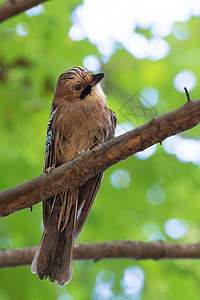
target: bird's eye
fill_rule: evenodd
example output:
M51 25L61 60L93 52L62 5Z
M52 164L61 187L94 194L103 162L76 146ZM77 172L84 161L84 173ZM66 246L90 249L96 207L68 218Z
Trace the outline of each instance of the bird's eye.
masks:
M80 91L82 87L80 84L75 85L73 88L75 91Z

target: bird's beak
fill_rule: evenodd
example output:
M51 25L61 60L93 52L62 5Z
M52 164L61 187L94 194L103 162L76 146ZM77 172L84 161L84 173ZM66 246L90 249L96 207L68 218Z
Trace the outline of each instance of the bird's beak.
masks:
M91 85L93 86L103 79L103 78L105 75L105 73L100 73L92 75L93 80L92 81Z

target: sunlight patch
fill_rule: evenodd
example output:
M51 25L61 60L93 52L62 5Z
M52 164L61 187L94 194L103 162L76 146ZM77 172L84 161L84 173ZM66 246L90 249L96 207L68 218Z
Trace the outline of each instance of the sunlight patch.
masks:
M156 151L157 149L157 144L155 144L151 146L146 149L135 154L136 157L141 160L145 160L152 156Z
M164 225L164 229L167 235L171 238L176 240L179 239L183 238L187 233L188 231L188 225L186 221L185 220L175 219L168 219L165 223Z
M109 0L84 0L82 5L78 5L72 13L71 18L72 22L72 26L69 32L69 37L73 40L81 40L85 38L89 39L90 43L95 44L101 54L109 57L114 53L119 44L122 46L135 57L139 59L149 58L151 60L159 60L165 57L169 54L170 50L169 44L163 38L169 35L172 31L173 25L178 22L187 22L194 15L200 16L200 5L198 0L170 0L166 2L164 9L162 1L156 0L149 1L143 0L137 2L130 0ZM145 30L149 29L152 37L148 40L144 35L136 32L136 28L140 28ZM176 35L182 38L187 36L187 34L180 33L180 29Z
M28 24L24 23L19 23L18 25L17 23L16 29L17 35L21 36L25 36L29 34L29 28Z
M135 126L130 122L123 122L125 123L121 123L117 125L115 133L115 137L119 136L135 128Z
M130 297L135 297L129 299L135 299L136 296L140 296L144 286L145 276L145 274L142 268L138 266L133 266L125 269L123 278L121 282L121 285L125 295L129 296Z
M172 31L175 37L179 40L183 41L189 38L190 34L190 29L188 25L183 23L179 23L181 24L175 24L173 27Z
M142 230L143 234L147 236L147 237L151 234L155 232L160 232L160 228L157 224L151 223L149 223L145 225Z
M163 189L161 187L157 186L154 186L152 187L147 191L146 196L148 202L153 205L160 205L165 199L165 193Z
M200 140L192 139L194 138L186 139L178 135L167 138L162 145L165 152L172 155L176 155L176 156L180 161L187 162L191 162L196 165L200 165Z
M73 296L67 293L66 293L64 294L63 294L56 298L58 299L55 300L74 300L74 298L72 297Z
M148 238L148 242L156 241L160 240L164 242L167 242L166 236L163 234L159 232L155 232L151 234L150 235Z
M159 97L158 91L155 88L151 87L145 87L145 89L144 87L140 93L140 99L143 105L147 107L151 107L156 105L158 101ZM145 99L146 101L143 100Z
M92 71L93 72L99 72L101 68L101 64L98 58L94 55L90 55L86 56L83 60L83 66L88 69Z
M0 240L0 249L8 249L13 248L13 242L11 238L7 237L1 237Z
M196 76L192 71L188 70L184 70L182 71L176 75L173 81L174 86L178 92L185 93L184 88L185 87L190 91L194 89L196 87L197 81Z
M32 17L37 16L44 13L45 11L45 7L42 5L40 4L30 9L25 11L25 13L28 17Z
M112 286L114 285L115 279L115 274L112 272L108 270L103 270L101 271L100 271L96 278L96 284L93 291L92 295L92 299L97 300L110 300L111 298L114 299L114 294L112 290Z
M116 169L111 175L110 180L112 185L117 189L119 189L119 190L128 188L130 184L130 175L128 171L124 169Z
M161 60L162 59L169 55L170 51L170 47L169 45L164 39L160 38L151 38L149 41L148 49L149 48L148 58L153 61Z

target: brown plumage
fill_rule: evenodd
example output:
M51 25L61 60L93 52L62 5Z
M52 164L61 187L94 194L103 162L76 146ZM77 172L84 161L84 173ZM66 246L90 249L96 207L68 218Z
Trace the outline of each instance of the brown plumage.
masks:
M106 98L100 86L99 82L104 76L103 72L95 75L87 69L80 67L75 67L60 75L56 87L51 109L49 122L47 128L47 135L45 151L44 172L52 167L56 167L72 159L101 143L113 138L116 125L116 121L115 114L107 107ZM32 272L37 273L39 278L42 279L49 277L50 281L55 281L62 286L70 281L72 276L72 267L73 245L75 240L79 234L87 218L95 198L100 187L103 176L103 171L90 179L83 185L73 189L69 189L48 199L43 202L43 215L44 231L38 248L32 263Z

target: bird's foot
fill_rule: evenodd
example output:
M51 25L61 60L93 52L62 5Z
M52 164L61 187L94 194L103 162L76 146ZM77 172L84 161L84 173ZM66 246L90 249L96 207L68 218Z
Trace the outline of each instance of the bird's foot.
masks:
M53 163L53 165L45 170L45 174L49 174L55 169L55 165Z
M78 150L77 153L79 155L84 155L85 154L85 150L80 150L82 151Z
M85 149L87 150L80 150L82 151L79 150L77 151L78 155L83 155L87 153L90 149Z

